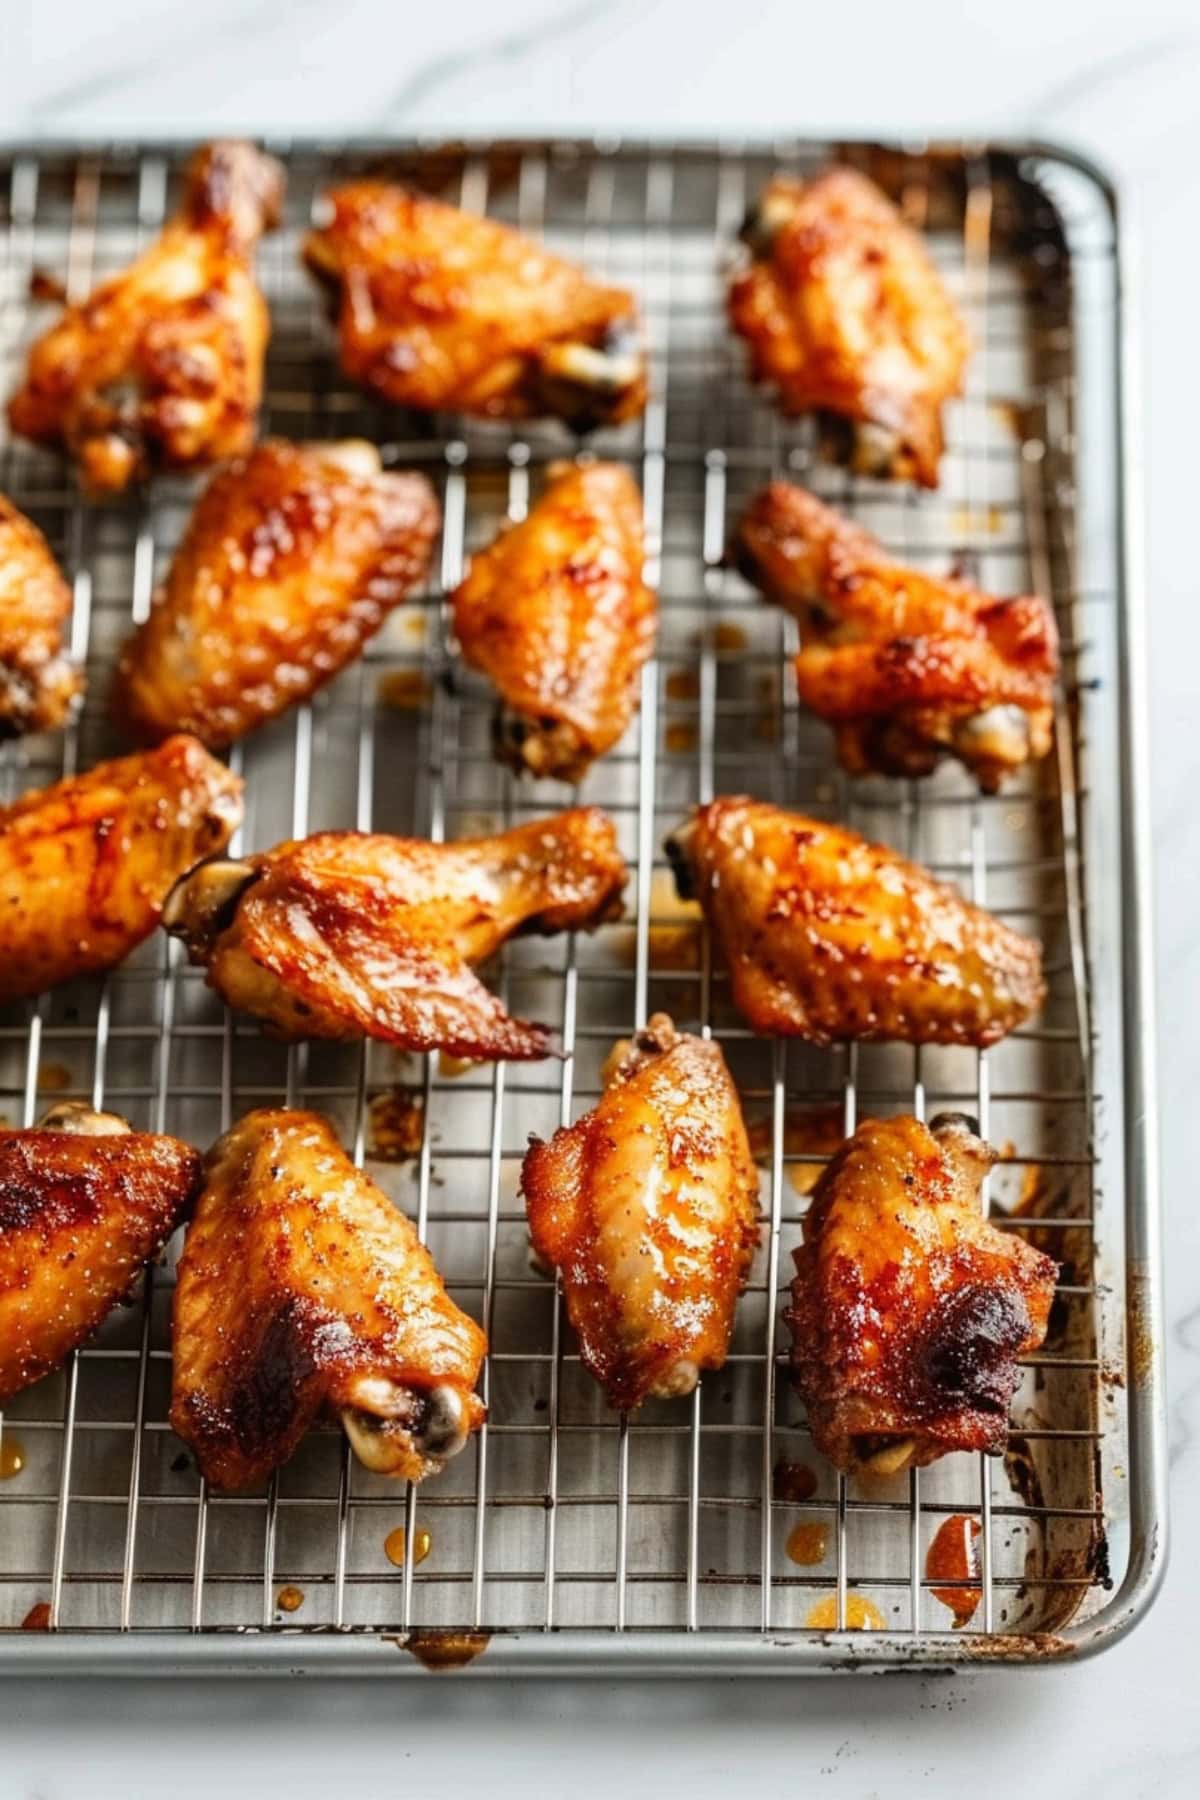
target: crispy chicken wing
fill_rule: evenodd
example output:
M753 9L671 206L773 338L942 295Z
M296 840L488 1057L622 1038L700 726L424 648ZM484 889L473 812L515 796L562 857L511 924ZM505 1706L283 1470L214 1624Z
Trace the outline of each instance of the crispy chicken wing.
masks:
M465 659L490 677L500 693L495 742L502 759L537 776L575 781L622 736L636 709L641 668L652 651L656 627L656 599L642 579L644 552L641 497L626 469L601 463L560 469L525 521L506 529L486 551L472 560L469 573L452 597L456 633Z
M128 643L121 658L115 700L118 716L139 737L155 740L183 728L214 747L227 744L312 693L356 656L387 615L424 577L439 523L439 506L430 484L418 474L382 473L378 451L366 442L302 445L269 440L216 476L201 499L149 616Z
M734 1002L757 1032L799 1036L818 1043L852 1039L898 1039L906 1042L985 1045L996 1042L1039 1008L1044 996L1040 947L932 878L926 871L848 830L742 797L725 797L699 808L667 844L682 895L699 900L728 962Z
M583 1362L619 1409L633 1409L648 1397L672 1398L692 1392L702 1370L722 1367L728 1350L735 1308L757 1241L757 1177L736 1092L717 1043L677 1032L668 1016L658 1013L633 1039L616 1044L605 1068L605 1090L595 1109L545 1143L533 1138L522 1170L522 1185L535 1253L561 1270L568 1314L579 1336Z
M981 1185L997 1154L975 1134L974 1122L950 1113L925 1125L910 1117L866 1120L823 1172L806 1216L787 1319L793 1334L793 1371L816 1447L841 1470L893 1474L958 1450L1001 1452L1006 1440L1018 1358L1042 1344L1058 1271L1055 1262L1029 1244L987 1222L981 1209Z
M253 439L269 325L267 306L253 278L253 253L260 234L277 222L283 190L280 166L246 142L214 142L198 153L189 170L181 212L167 224L158 240L128 268L102 282L84 303L69 305L61 318L32 348L23 384L10 401L9 416L13 432L63 449L78 459L84 484L96 493L120 491L158 467L185 469L208 464L244 450Z
M735 275L730 291L731 322L750 347L754 379L774 383L782 410L790 415L816 411L826 428L830 448L857 471L936 485L943 444L942 405L960 391L969 345L966 329L918 237L871 180L848 168L833 168L809 182L779 175L765 188L742 230L753 260Z
M206 1158L203 1186L180 1260L174 1301L172 1427L193 1450L201 1473L217 1488L238 1489L259 1483L288 1458L324 1409L339 1417L359 1460L373 1472L418 1482L441 1469L479 1427L486 1411L474 1390L486 1347L484 1333L448 1296L434 1262L409 1221L347 1156L327 1120L308 1111L260 1110L246 1116L220 1139Z
M0 1405L53 1370L96 1329L116 1304L125 1298L144 1265L161 1250L199 1183L200 1156L174 1138L131 1131L125 1120L73 1103L54 1107L33 1130L0 1130Z
M618 912L626 873L610 819L597 810L580 808L519 826L497 836L443 844L346 831L317 835L238 862L212 862L181 882L168 903L165 920L229 1005L258 1015L282 1038L380 1039L411 1050L442 1049L462 1057L530 1059L547 1055L547 1029L512 1017L472 971L515 932L587 929Z
M798 486L776 481L755 498L739 524L734 555L746 576L800 619L805 639L796 663L800 699L834 726L840 761L852 773L927 774L943 753L953 754L974 771L984 791L996 791L1007 772L1048 753L1052 736L1054 679L1058 671L1057 632L1051 607L1039 597L994 598L962 579L931 576L892 561L871 535Z
M640 415L646 400L645 361L636 341L635 300L627 291L595 284L583 272L507 226L396 185L363 180L337 189L326 198L328 222L307 237L303 253L312 272L329 287L337 318L342 365L349 377L380 397L400 406L511 418L556 415L579 431Z
M83 675L62 652L63 625L71 610L72 596L43 535L16 507L0 494L0 740L29 733L51 730L65 722L83 685Z
M178 735L155 750L100 764L85 774L26 795L0 813L0 1004L39 992L59 982L112 967L130 953L158 924L164 901L175 882L200 859L224 848L242 818L242 782L191 738Z

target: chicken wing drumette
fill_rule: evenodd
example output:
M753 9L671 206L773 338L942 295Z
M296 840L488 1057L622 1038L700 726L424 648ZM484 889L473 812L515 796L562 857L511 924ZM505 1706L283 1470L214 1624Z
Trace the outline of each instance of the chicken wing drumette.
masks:
M0 739L53 729L65 722L83 685L83 675L62 652L63 627L72 605L71 593L40 530L0 494Z
M634 1409L648 1396L670 1398L692 1392L703 1369L721 1368L728 1350L736 1301L745 1281L757 1239L757 1177L737 1094L717 1044L676 1031L670 1019L659 1013L632 1040L617 1043L605 1069L605 1091L595 1109L547 1142L533 1141L523 1164L522 1185L535 1252L561 1270L568 1315L580 1339L582 1359L617 1408Z
M13 432L62 449L79 460L83 483L93 492L118 492L158 467L187 470L243 451L253 439L269 325L267 306L253 276L253 253L260 234L277 222L283 188L280 166L246 142L214 142L198 153L188 172L182 207L150 248L126 269L102 282L85 302L69 305L60 320L33 345L23 383L9 404Z
M1039 1008L1044 996L1040 948L915 865L845 829L742 797L724 797L698 808L667 844L682 894L700 901L728 964L734 1002L757 1032L802 1037L817 1043L857 1039L895 1039L915 1043L987 1045L996 1042Z
M1003 1451L1020 1356L1038 1348L1044 1338L1058 1270L1049 1256L989 1223L981 1211L981 1185L997 1154L975 1134L974 1122L953 1114L936 1117L928 1128L912 1117L866 1120L824 1171L813 1193L786 1318L793 1333L793 1371L816 1446L839 1470L890 1474L929 1463L950 1451Z
M472 971L513 934L590 928L618 912L626 873L610 819L596 809L576 809L490 837L443 844L352 832L323 833L241 861L209 863L182 881L168 902L164 923L186 942L192 960L207 966L209 982L230 1005L261 1017L275 1034L286 1038L379 1039L413 1051L441 1049L462 1057L533 1059L547 1054L549 1034L542 1026L512 1018Z
M740 568L765 594L795 614L803 628L803 646L795 664L801 700L834 726L840 762L851 772L923 776L948 752L972 769L984 791L995 791L1007 773L1048 753L1052 737L1054 680L1058 669L1057 632L1051 607L1038 596L995 598L962 579L928 575L892 561L874 538L800 487L776 481L755 498L739 524L734 552Z
M849 168L834 168L808 182L779 175L765 189L742 229L753 260L735 275L730 290L730 321L749 344L754 378L774 384L782 410L790 415L816 411L826 431L828 447L856 471L936 485L943 444L942 407L947 398L960 393L969 344L965 327L918 237L873 182Z
M53 1107L35 1129L0 1130L0 1405L53 1370L96 1329L166 1242L198 1186L200 1156L174 1138L132 1131L124 1120L72 1102Z
M329 1122L313 1113L264 1109L247 1115L218 1141L206 1158L203 1186L179 1265L173 1312L173 1391L169 1422L194 1452L201 1473L217 1488L238 1489L257 1484L291 1456L304 1434L324 1411L339 1417L359 1459L370 1471L417 1482L440 1470L482 1423L485 1410L474 1390L486 1347L484 1333L450 1300L432 1258L409 1221L345 1154Z
M326 197L328 222L307 237L303 253L312 272L330 288L337 319L342 365L348 376L381 398L401 406L509 418L556 415L580 431L640 415L646 400L645 360L637 343L634 299L627 291L594 283L584 273L508 226L464 212L410 189L374 180L338 188Z
M112 967L130 953L158 924L166 897L179 878L199 860L223 849L242 818L242 782L193 739L180 735L150 751L99 764L85 774L29 794L0 812L0 1004L39 992L59 982Z
M472 559L469 573L452 597L456 633L466 660L489 676L501 696L495 735L499 756L536 776L575 781L622 736L636 709L641 668L653 649L657 615L655 597L642 578L644 547L641 498L628 472L615 464L596 464L562 468L524 521L505 530L489 549Z
M121 657L115 700L118 717L136 736L153 740L186 729L213 746L225 745L309 695L343 668L426 573L441 514L431 486L420 474L382 473L378 451L364 442L301 445L269 440L214 478L198 505L148 618L129 641Z

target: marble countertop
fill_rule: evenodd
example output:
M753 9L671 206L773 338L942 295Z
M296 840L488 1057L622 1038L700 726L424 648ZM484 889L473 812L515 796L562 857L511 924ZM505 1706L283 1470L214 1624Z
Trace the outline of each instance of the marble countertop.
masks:
M1200 610L1193 589L1191 408L1197 397L1195 169L1200 158L1200 18L1190 0L1145 0L1135 9L1106 0L1007 0L989 12L952 3L802 7L789 0L508 0L503 8L468 0L445 10L369 0L172 4L170 0L5 0L0 6L0 131L9 136L189 135L229 129L305 133L623 130L640 135L789 132L1033 134L1086 148L1117 176L1136 220L1151 667L1154 838L1157 870L1161 1125L1168 1278L1173 1559L1164 1594L1133 1637L1079 1668L783 1684L323 1686L51 1687L0 1694L0 1794L44 1797L211 1793L425 1793L484 1781L495 1800L559 1782L578 1795L684 1788L694 1794L775 1794L818 1778L836 1795L962 1793L1162 1800L1200 1792L1200 1714L1191 1626L1200 1614L1200 1568L1190 1537L1200 1526L1200 1214L1185 1186L1200 1157L1200 1112L1189 1086L1200 1057L1196 896L1200 889L1200 740L1193 727L1200 691Z

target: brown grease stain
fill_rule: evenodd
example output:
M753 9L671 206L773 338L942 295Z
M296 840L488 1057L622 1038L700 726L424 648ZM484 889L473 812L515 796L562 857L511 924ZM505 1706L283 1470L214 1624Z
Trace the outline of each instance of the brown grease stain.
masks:
M380 704L396 710L419 710L430 694L429 684L423 671L415 669L401 669L388 672L380 676L377 686L377 696Z
M816 1472L807 1464L781 1461L774 1466L772 1481L772 1490L774 1499L784 1502L806 1502L815 1494L818 1484Z
M697 737L695 725L690 721L679 721L667 725L664 735L665 748L670 752L682 754L689 752L695 748Z
M688 669L671 671L667 676L664 685L664 692L668 699L679 701L695 700L699 695L699 680L695 671Z
M1002 509L992 504L985 509L958 508L953 516L952 529L955 535L964 536L980 533L995 535L1004 529L1004 515Z
M649 968L663 970L694 970L700 966L702 936L701 931L702 914L698 903L680 898L670 870L656 870L652 877L649 901L650 923L648 938ZM636 964L637 942L636 931L630 927L620 933L616 947L623 962L632 967Z
M880 1610L867 1597L851 1591L846 1597L845 1630L886 1630L886 1622ZM816 1602L805 1619L805 1626L812 1629L837 1630L837 1594L829 1594Z
M785 1552L789 1560L799 1566L815 1566L824 1560L828 1548L829 1528L825 1521L803 1521L793 1526L785 1542Z
M481 1655L490 1643L491 1633L486 1631L455 1631L419 1630L398 1641L427 1668L434 1672L464 1667Z
M66 304L67 299L67 287L59 276L41 267L35 267L30 274L28 285L28 295L31 301L38 303Z
M954 1628L961 1628L969 1622L981 1599L981 1588L974 1584L979 1574L979 1559L976 1544L980 1531L979 1521L966 1515L953 1514L942 1522L928 1548L925 1563L926 1577L944 1584L931 1590L935 1598L952 1611Z
M397 1568L402 1568L406 1560L406 1531L404 1526L399 1526L390 1531L384 1541L384 1552L388 1560ZM414 1566L421 1564L430 1554L433 1542L431 1532L425 1528L417 1528L414 1540Z
M812 1156L827 1158L836 1152L845 1140L845 1123L843 1102L787 1107L784 1121L784 1153L786 1157L801 1158ZM774 1123L772 1116L768 1114L748 1122L748 1134L752 1153L757 1162L769 1164L773 1153ZM825 1161L796 1160L785 1164L785 1173L794 1191L801 1195L809 1194L823 1170Z
M425 1110L423 1097L412 1089L395 1087L371 1098L368 1107L367 1155L376 1160L394 1162L405 1161L419 1154L424 1134Z
M52 1062L40 1065L37 1078L37 1091L50 1093L63 1092L72 1086L72 1073L64 1064Z
M288 1614L295 1613L304 1603L305 1595L302 1589L292 1584L288 1584L281 1588L277 1596L276 1604L278 1609Z
M51 1627L51 1608L50 1603L42 1601L35 1604L26 1615L21 1624L21 1629L25 1631L38 1632L50 1631Z
M735 622L727 620L718 620L713 632L714 649L719 653L731 654L745 649L748 641L745 629Z
M21 1440L11 1433L5 1432L0 1442L0 1480L12 1479L22 1473L26 1465L26 1455L24 1446Z
M480 1066L480 1059L461 1058L443 1050L438 1052L438 1072L441 1077L449 1079L457 1078Z

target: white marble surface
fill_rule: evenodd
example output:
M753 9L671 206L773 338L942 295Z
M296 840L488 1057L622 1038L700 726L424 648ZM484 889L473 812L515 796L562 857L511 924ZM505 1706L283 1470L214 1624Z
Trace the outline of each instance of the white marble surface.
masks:
M1118 174L1138 209L1158 918L1163 1171L1167 1222L1174 1556L1164 1595L1136 1635L1098 1661L1073 1669L771 1686L415 1687L51 1688L0 1694L0 1796L179 1794L432 1792L483 1781L492 1796L542 1791L552 1782L581 1795L678 1787L699 1794L803 1791L817 1776L835 1795L994 1794L1131 1800L1200 1794L1200 1722L1194 1630L1200 1614L1200 1213L1188 1185L1200 1158L1198 958L1200 626L1194 563L1197 250L1195 171L1200 160L1200 18L1193 1L1006 0L988 11L953 0L906 6L767 0L512 0L409 7L394 0L284 0L180 6L167 0L0 0L0 132L14 136L208 132L211 128L306 132L618 129L663 134L788 130L1032 132L1086 146Z

